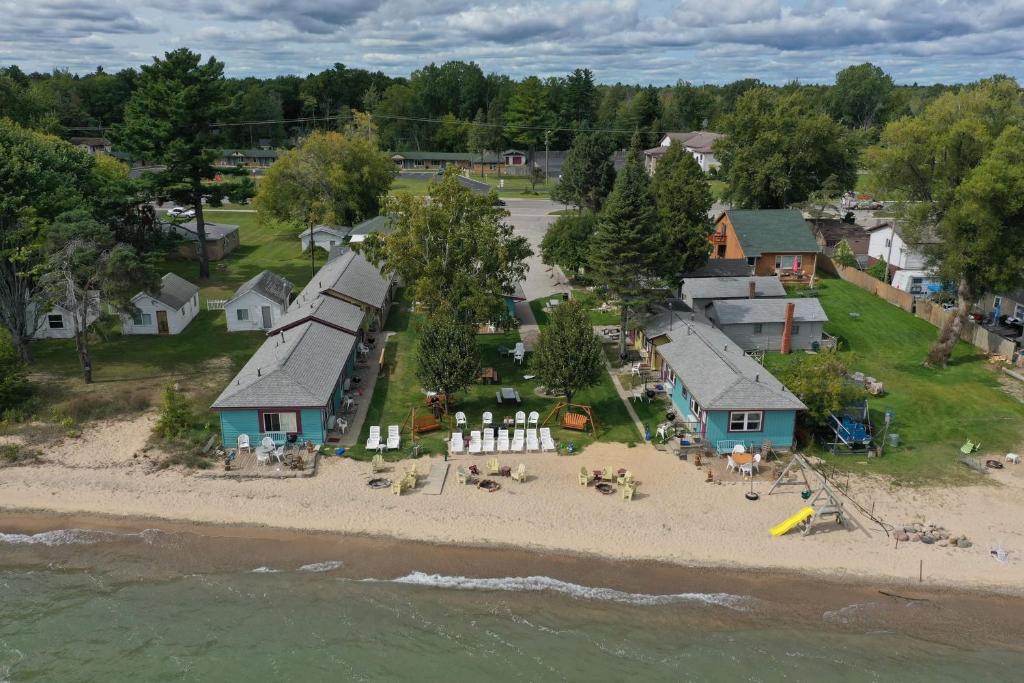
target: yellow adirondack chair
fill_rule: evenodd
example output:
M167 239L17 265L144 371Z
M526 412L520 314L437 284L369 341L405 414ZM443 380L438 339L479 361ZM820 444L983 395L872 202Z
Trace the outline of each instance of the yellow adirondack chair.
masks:
M591 472L585 467L581 467L579 474L579 481L580 485L585 486L589 485L593 480L593 476Z
M614 470L610 467L605 467L601 476L601 480L604 482L612 482L616 481L617 476Z
M469 479L469 471L462 465L458 466L456 471L458 483L463 484L467 484Z
M490 458L486 463L488 475L498 475L500 471L499 461L495 458Z
M623 500L632 500L637 486L637 482L630 482L622 485L622 496Z
M525 463L520 463L516 469L512 472L511 477L514 480L521 483L525 482L527 477Z
M627 470L623 476L618 477L617 482L620 485L624 485L633 481L633 474Z
M378 473L384 471L385 468L383 456L382 454L377 454L373 456L371 461L372 473Z

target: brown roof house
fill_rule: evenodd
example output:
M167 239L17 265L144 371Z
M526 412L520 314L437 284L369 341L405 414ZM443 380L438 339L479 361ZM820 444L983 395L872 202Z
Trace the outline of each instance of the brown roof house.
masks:
M709 238L711 245L711 259L746 259L758 276L778 275L783 281L797 282L805 281L814 276L820 249L800 211L793 209L753 210L737 210L731 209L720 214L716 221L716 229Z
M808 225L822 253L831 256L836 245L843 240L847 241L855 257L864 257L858 260L864 261L868 257L870 237L866 226L848 223L835 218L825 218L819 219L807 218Z

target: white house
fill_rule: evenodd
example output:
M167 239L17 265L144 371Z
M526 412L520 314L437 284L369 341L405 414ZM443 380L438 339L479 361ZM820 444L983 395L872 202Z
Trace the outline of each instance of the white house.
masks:
M890 268L892 287L914 294L926 294L930 285L937 285L941 282L928 270L923 249L925 245L938 243L938 237L927 233L913 243L899 226L888 223L881 223L866 229L869 235L868 254L869 259L884 259Z
M124 335L176 335L185 329L199 311L199 287L172 273L162 276L160 291L154 295L142 291L131 300L137 311L134 315L121 315Z
M34 302L28 305L28 320L36 320L36 328L32 335L32 339L66 339L74 337L77 323L74 313L61 305L56 304L42 315L36 314ZM86 318L86 327L92 324L101 314L99 292L90 292L88 308Z
M244 331L269 330L275 328L288 309L293 285L290 281L268 270L264 270L242 285L225 305L227 328L229 332Z
M655 173L657 164L660 158L666 153L673 142L678 142L691 154L702 170L706 173L721 166L714 153L713 146L716 141L725 136L721 134L708 131L694 131L690 132L669 132L661 140L658 147L645 150L644 155L645 167L651 176Z
M301 233L300 238L302 245L302 250L306 252L309 248L311 239L315 245L329 252L331 247L343 244L349 233L349 228L342 226L336 226L318 225Z

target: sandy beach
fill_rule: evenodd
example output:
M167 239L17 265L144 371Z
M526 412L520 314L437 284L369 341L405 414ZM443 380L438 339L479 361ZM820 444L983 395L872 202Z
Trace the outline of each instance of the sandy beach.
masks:
M370 464L334 457L324 458L315 478L230 480L174 469L154 472L143 452L154 416L148 415L88 428L79 439L68 440L44 452L45 464L0 469L0 509L7 511L47 511L370 535L445 544L505 547L592 555L607 559L656 561L686 566L813 573L830 580L878 581L921 588L944 586L1024 595L1024 526L1024 465L993 472L987 485L949 489L892 488L865 477L850 477L850 494L889 524L933 523L972 540L970 549L896 542L868 518L846 505L852 521L850 529L823 523L812 534L771 538L767 529L802 508L798 485L766 497L769 483L763 479L754 484L762 497L754 503L743 498L750 485L735 477L723 484L705 484L706 471L647 445L595 444L572 458L533 453L498 456L503 465L525 463L531 478L524 484L501 478L502 490L491 494L456 482L455 465L485 462L482 456L462 456L454 459L442 496L424 495L420 489L402 496L369 488ZM576 481L580 467L597 470L605 466L629 468L642 483L633 502L602 495ZM999 563L989 553L998 544L1009 552L1008 562ZM415 461L422 476L426 474L431 459ZM400 473L410 463L402 462L388 466Z

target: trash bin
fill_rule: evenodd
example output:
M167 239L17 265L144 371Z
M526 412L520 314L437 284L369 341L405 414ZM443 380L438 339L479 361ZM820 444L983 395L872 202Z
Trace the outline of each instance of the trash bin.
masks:
M899 433L890 433L888 437L889 445L893 447L898 447L900 442Z

